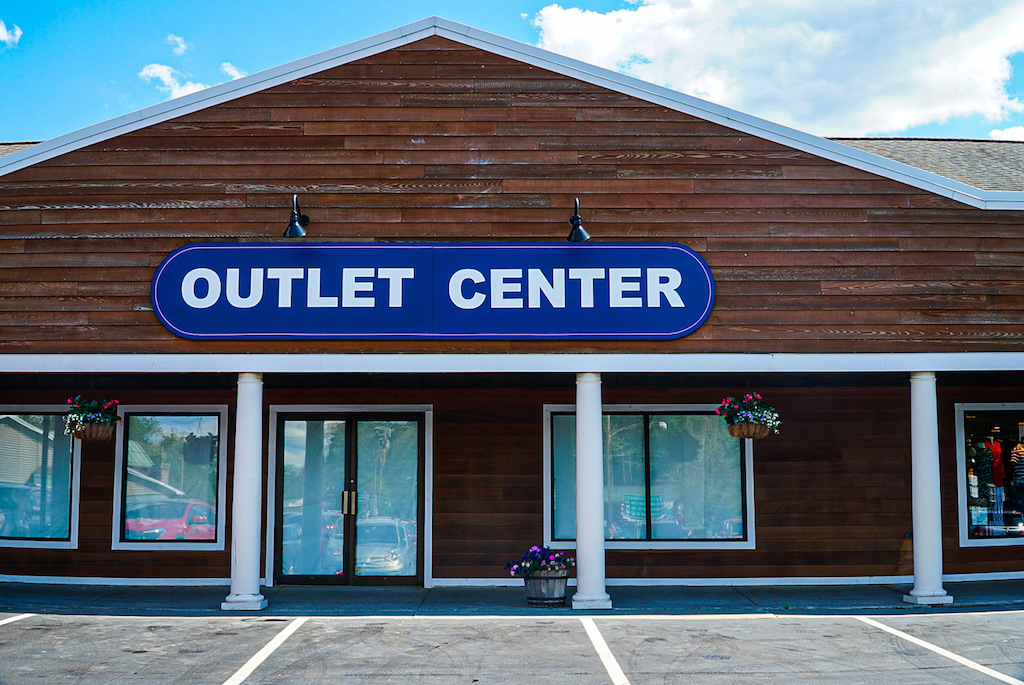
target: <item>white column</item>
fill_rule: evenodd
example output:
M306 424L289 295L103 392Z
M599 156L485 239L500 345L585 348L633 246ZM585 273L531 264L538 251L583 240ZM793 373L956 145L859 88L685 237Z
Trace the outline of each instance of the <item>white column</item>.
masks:
M230 593L222 604L222 610L259 610L267 607L267 601L260 592L260 547L262 476L262 414L263 408L262 373L240 373L238 379L232 507L231 578Z
M573 609L608 609L612 607L610 596L605 592L605 535L601 379L598 373L578 373L577 378L576 411L576 490L577 590L572 599Z
M908 595L904 595L904 601L921 604L951 604L953 600L942 587L942 539L936 380L934 372L913 372L911 376L911 430L914 587Z

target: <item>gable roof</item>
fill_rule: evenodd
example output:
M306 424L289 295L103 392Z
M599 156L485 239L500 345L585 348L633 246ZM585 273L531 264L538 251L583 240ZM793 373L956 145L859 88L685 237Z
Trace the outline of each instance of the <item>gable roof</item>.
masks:
M961 179L954 179L867 151L866 147L849 145L805 133L659 86L438 17L433 17L283 65L222 84L78 130L0 157L0 176L4 175L88 145L226 102L391 49L433 36L438 36L701 118L743 132L878 175L982 209L1024 210L1024 190L1007 190L977 187Z
M0 157L15 153L38 144L38 142L0 142Z
M836 142L881 156L961 182L982 190L1024 192L1024 141L1005 141L921 138L830 138Z

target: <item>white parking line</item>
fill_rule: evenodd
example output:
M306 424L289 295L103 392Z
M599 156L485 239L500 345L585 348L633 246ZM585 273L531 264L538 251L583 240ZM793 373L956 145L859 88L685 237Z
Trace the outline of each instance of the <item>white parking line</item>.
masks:
M614 656L611 652L592 618L581 618L579 619L606 669L612 681L613 685L630 685L630 682L623 672Z
M293 621L280 632L273 639L251 658L233 675L222 685L239 685L280 646L304 623L308 620L308 617L301 617Z
M982 665L916 637L890 627L872 619L864 617L854 617L861 621L947 658L1000 681L1012 685L1024 685L1024 681L1009 676Z
M31 617L37 615L33 613L25 613L18 615L0 620L0 626L14 622L20 620Z

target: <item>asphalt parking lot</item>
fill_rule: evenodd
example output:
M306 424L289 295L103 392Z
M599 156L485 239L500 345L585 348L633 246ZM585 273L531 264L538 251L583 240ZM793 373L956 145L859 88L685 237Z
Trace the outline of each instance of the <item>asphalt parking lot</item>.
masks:
M716 683L1024 683L1024 611L1017 610L881 615L708 614L608 615L550 614L540 609L531 615L293 616L148 616L0 613L0 683L194 683L198 684L323 683L493 683L497 684Z

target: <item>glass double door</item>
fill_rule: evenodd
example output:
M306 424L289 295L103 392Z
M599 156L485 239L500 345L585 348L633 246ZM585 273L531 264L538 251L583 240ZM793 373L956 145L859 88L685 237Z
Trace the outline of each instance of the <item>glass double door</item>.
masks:
M277 527L275 558L277 582L287 583L388 584L417 584L422 576L421 554L423 415L309 414L282 415L278 418Z

